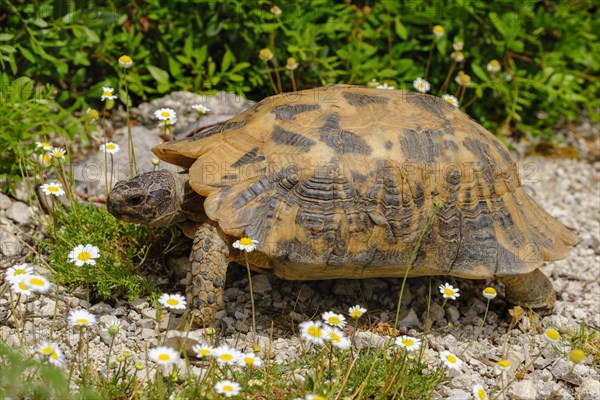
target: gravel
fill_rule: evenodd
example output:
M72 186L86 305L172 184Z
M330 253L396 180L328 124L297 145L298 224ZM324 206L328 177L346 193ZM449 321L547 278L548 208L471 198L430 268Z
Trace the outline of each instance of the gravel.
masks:
M542 327L554 327L560 331L576 329L581 322L597 329L600 325L600 186L600 162L525 157L519 160L519 170L525 187L544 208L567 225L577 229L581 242L566 259L546 264L542 270L550 276L558 296L555 313L532 326L526 317L520 327L508 330L510 321L501 283L494 281L476 281L445 277L432 277L432 287L447 282L462 289L460 299L448 302L442 311L434 294L429 314L441 316L428 336L428 346L425 355L432 363L439 358L439 352L445 350L460 354L466 365L449 383L440 387L434 398L468 399L475 383L490 389L498 386L499 378L494 367L499 358L507 358L511 364L507 379L516 378L507 390L510 399L600 399L600 370L593 367L589 355L584 364L575 367L544 344L539 333ZM359 303L369 310L360 322L354 338L355 346L360 349L380 346L385 343L396 313L396 304L401 282L395 279L316 281L283 281L271 276L254 274L253 280L258 336L263 356L269 355L275 363L291 362L302 354L297 332L297 323L319 317L322 312L330 310L346 313L349 307ZM90 309L101 321L88 345L98 367L103 368L111 339L100 329L114 317L121 321L121 330L114 344L113 353L118 354L126 349L132 350L134 361L145 361L145 351L156 344L155 311L144 298L128 303L121 299L114 302L92 304ZM3 268L22 262L32 251L39 236L36 217L40 210L27 204L31 201L22 193L32 193L21 188L19 200L0 193L0 254ZM243 350L251 348L250 326L251 314L247 275L244 267L231 266L224 295L225 309L218 313L217 327L222 341ZM410 279L404 293L399 328L403 334L420 335L427 313L426 303L429 278ZM54 303L52 295L31 298L26 301L29 321L35 321L35 329L28 330L28 343L35 343L47 339ZM72 359L77 341L67 335L70 331L64 320L69 310L80 307L85 301L59 288L57 337L66 339L61 343L68 358ZM5 322L0 328L0 338L13 346L17 345L12 319L4 320L9 311L8 295L0 298L0 316ZM480 292L487 284L498 288L499 295L491 304L485 325L479 330L486 307ZM170 106L167 100L139 107L146 113L160 106ZM190 333L191 338L201 341L203 330L195 330ZM185 267L185 260L170 260L179 271ZM146 128L139 127L135 136L148 134ZM173 328L181 321L176 314L170 323ZM162 328L166 328L168 317L163 311ZM186 103L202 102L188 95ZM225 108L219 108L222 115L234 112ZM208 105L223 107L218 99ZM146 377L146 371L140 371L139 377ZM4 278L0 268L0 284ZM48 272L36 267L41 274ZM174 329L169 336L178 335ZM299 380L304 374L297 372Z

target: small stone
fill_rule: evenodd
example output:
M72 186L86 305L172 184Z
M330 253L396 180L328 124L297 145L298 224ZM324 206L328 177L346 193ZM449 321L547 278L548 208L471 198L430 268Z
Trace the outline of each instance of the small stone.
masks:
M89 311L97 315L103 315L111 313L113 309L112 306L109 305L103 302L97 303L90 307Z
M149 307L149 303L145 299L139 298L130 303L131 307L132 307L137 310L140 311Z
M9 208L11 206L12 202L12 200L7 196L4 193L0 192L0 210L4 210Z
M7 209L5 213L6 217L21 225L31 224L32 218L34 214L32 208L21 202L13 202L11 206Z
M458 309L453 305L447 305L446 308L446 317L450 322L455 323L459 320L460 316L460 313Z
M537 393L535 387L534 383L530 380L523 380L514 382L509 386L507 391L510 399L517 400L536 400Z
M234 313L234 318L238 320L242 320L245 319L246 315L245 313L238 310L237 309Z
M355 345L357 349L370 348L377 348L382 347L386 345L390 339L386 336L381 336L371 332L358 331L360 332L356 332L354 339Z
M600 381L593 379L587 379L583 381L576 391L578 400L596 400L600 399Z
M567 377L571 372L572 368L572 364L567 361L563 359L558 359L551 368L551 372L555 379L563 379Z
M314 297L315 293L313 289L309 286L308 285L303 285L298 293L298 300L302 303L307 303L310 299Z
M406 310L402 312L401 313L399 319L399 324L397 324L401 327L406 327L408 328L418 326L420 322L414 310L412 308L407 311Z
M360 282L353 280L339 280L336 281L332 291L336 296L348 296L354 293L357 293L360 287Z
M262 294L262 295L270 293L272 287L268 276L263 274L256 274L252 276L252 286L254 293L258 294Z

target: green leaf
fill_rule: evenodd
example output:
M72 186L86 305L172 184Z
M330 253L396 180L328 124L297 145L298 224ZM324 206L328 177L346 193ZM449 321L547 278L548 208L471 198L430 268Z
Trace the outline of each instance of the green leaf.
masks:
M197 52L195 56L197 64L197 66L198 66L202 64L206 61L208 54L208 50L207 45L203 45Z
M25 59L27 59L29 62L34 63L36 62L36 59L34 55L25 47L19 45L18 48L21 53Z
M489 12L488 16L491 22L504 38L505 37L507 36L507 31L505 26L503 22L499 16L494 12Z
M477 76L481 81L486 82L490 79L489 78L488 74L484 72L484 71L480 66L476 64L472 64L471 67L475 76Z
M11 54L16 52L17 50L13 47L9 45L0 45L0 52L8 53Z
M0 33L0 41L8 41L12 39L15 35L11 33Z
M223 57L221 67L221 71L224 72L228 70L230 65L234 58L232 52L228 49L227 49Z
M396 33L402 40L406 40L408 37L408 32L407 28L403 25L400 18L402 16L398 15L395 18L395 29Z
M164 70L154 66L150 65L147 68L152 77L160 84L168 84L169 82L169 77L168 73Z

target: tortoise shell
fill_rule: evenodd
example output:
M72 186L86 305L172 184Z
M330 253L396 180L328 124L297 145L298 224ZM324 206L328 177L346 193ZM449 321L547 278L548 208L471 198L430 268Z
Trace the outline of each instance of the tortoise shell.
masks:
M152 151L162 160L188 169L191 188L204 197L205 214L228 235L235 238L246 236L259 241L259 252L277 275L289 279L356 278L403 276L414 249L419 249L408 276L449 275L475 279L529 273L546 261L564 258L577 239L574 233L544 211L521 187L516 164L498 139L451 104L434 96L399 90L385 90L351 86L332 86L269 97L246 111L198 136L156 146Z

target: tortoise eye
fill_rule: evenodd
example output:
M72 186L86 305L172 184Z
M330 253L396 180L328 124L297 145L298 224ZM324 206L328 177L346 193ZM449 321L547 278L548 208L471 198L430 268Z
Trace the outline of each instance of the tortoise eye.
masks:
M140 204L142 202L143 198L143 197L139 195L136 195L129 198L128 203L131 206L136 206Z

